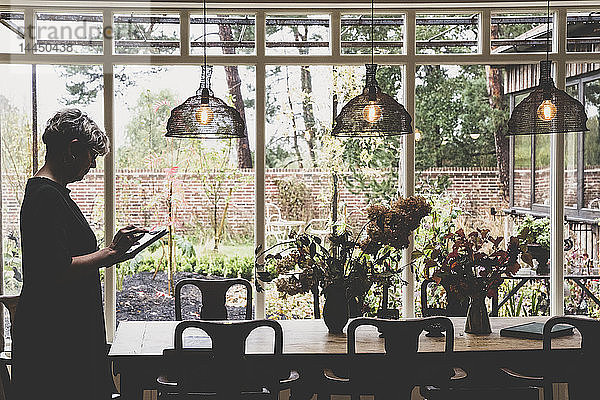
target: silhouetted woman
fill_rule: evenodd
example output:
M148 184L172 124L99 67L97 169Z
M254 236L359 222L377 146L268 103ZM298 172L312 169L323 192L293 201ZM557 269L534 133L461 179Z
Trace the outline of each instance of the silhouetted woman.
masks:
M67 184L81 180L96 164L96 157L104 155L109 151L108 137L88 116L77 109L66 109L58 112L48 121L43 137L47 152L44 166L27 183L20 216L22 247L23 286L15 318L13 345L13 394L19 400L50 399L110 399L111 377L106 351L105 327L99 269L111 265L124 258L124 254L146 230L131 225L119 230L107 247L98 250L96 238L85 217L71 197Z

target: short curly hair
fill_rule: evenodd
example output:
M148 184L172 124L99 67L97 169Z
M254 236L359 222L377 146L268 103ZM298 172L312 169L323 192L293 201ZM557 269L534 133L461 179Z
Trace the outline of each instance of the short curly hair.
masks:
M59 111L51 118L48 121L42 138L47 147L48 153L54 153L66 148L67 144L74 139L78 139L89 146L100 155L104 155L108 153L109 149L109 144L108 137L88 115L76 108L67 108Z

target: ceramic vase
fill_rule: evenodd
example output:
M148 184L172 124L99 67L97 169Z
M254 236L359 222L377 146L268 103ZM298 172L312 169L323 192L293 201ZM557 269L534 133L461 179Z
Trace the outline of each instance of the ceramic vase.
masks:
M491 328L490 321L485 302L485 295L471 296L467 314L464 332L479 335L489 335L491 332Z
M342 283L333 283L327 289L325 295L325 302L323 308L323 318L326 325L328 327L329 333L336 334L341 334L343 329L348 321L349 317L348 308L348 302L346 294L346 289Z

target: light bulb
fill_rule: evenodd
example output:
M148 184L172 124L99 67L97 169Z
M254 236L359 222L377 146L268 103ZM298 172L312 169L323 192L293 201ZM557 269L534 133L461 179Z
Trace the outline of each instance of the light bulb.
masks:
M470 136L473 140L477 140L480 136L480 133L471 133Z
M363 114L363 119L372 124L378 121L381 117L381 109L379 105L375 104L375 102L371 102L363 109L362 116Z
M414 134L415 132L415 141L417 141L417 142L421 140L422 136L422 134L420 130L419 129L415 129Z
M212 121L213 117L213 111L209 105L201 105L199 109L195 112L195 117L198 123L202 125L206 125L210 123Z
M553 104L551 100L544 100L538 108L537 111L537 115L540 120L545 121L550 121L554 119L556 115L557 110L555 105Z

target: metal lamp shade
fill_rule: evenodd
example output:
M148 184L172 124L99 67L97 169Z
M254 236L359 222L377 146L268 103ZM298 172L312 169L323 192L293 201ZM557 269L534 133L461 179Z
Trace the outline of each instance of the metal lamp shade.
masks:
M189 98L182 104L173 109L167 124L167 132L165 136L170 137L207 139L214 138L218 139L241 138L245 136L245 125L238 111L224 103L221 99L215 97L210 94L203 105L202 96L198 94ZM212 112L206 123L202 124L202 119L199 115L201 108L209 106Z
M514 109L508 123L508 135L552 134L556 133L579 132L588 130L586 125L587 117L584 106L578 101L563 91L556 88L551 81L548 83L540 83L529 96L520 102ZM554 118L548 121L543 120L538 117L538 107L546 100L550 100L556 108L556 114Z
M333 136L342 137L369 137L392 136L412 133L412 118L403 106L390 96L382 92L379 87L376 87L375 99L369 94L369 87L366 87L361 95L357 96L352 99L344 106L339 114L335 119L335 124L332 133ZM364 116L365 107L374 106L379 108L379 118L374 122L367 121Z
M586 125L587 117L584 106L578 101L563 91L556 88L551 77L551 60L540 61L540 79L539 83L530 94L515 107L508 122L508 130L507 135L523 135L580 132L588 130ZM554 106L552 112L553 118L546 120L539 117L538 110L544 101L550 101Z

